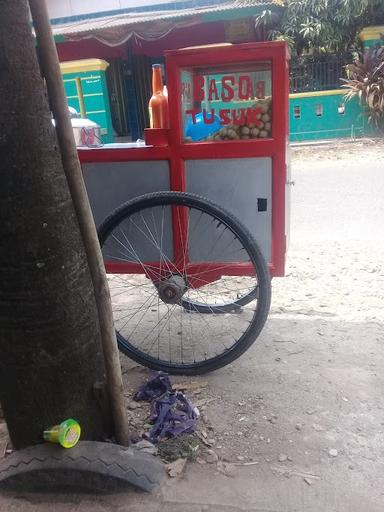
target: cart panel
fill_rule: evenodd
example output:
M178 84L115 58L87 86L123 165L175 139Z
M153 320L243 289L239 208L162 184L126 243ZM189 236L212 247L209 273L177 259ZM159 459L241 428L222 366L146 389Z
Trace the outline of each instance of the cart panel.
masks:
M113 210L129 200L147 193L170 190L169 165L169 161L157 160L143 161L108 162L92 163L82 163L82 169L87 191L95 221L97 227Z
M187 191L201 195L221 205L235 215L249 230L258 243L267 262L271 261L272 221L272 158L240 158L238 159L192 160L186 161L186 167ZM211 249L214 238L214 225L205 230L204 240L199 233L199 243L192 238L190 250L190 261L222 261L221 253L222 245L218 243L217 250L205 255L205 248Z
M128 263L138 264L136 272L142 273L145 271L140 264L153 262L158 263L159 259L160 238L161 236L161 248L165 259L169 262L173 261L174 256L173 251L173 238L171 230L166 228L172 224L171 212L169 208L162 211L161 207L147 209L143 211L131 218L121 222L108 240L108 243L103 246L103 257L109 264L120 263ZM156 271L156 276L160 273Z
M82 166L85 183L95 221L97 227L112 211L126 202L143 194L170 189L169 170L169 161L150 161L114 162L89 163ZM129 236L129 240L116 241L106 249L108 253L104 254L104 258L112 262L123 257L128 261L148 261L157 260L158 252L151 242L140 233L140 218L136 221L139 228L131 230L122 224L125 234ZM163 241L163 251L167 258L173 260L173 243L171 230L165 230ZM156 226L151 224L151 228L161 230L160 219L155 219ZM132 257L129 244L136 248L136 256ZM171 225L171 219L167 212L168 217L165 221L167 225ZM147 222L153 223L152 217L148 217ZM144 224L141 231L145 232Z

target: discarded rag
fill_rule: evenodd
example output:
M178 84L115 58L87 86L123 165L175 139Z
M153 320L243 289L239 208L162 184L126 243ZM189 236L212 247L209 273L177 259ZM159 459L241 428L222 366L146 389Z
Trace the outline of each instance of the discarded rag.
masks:
M199 414L198 409L193 407L183 393L179 392L171 392L172 386L168 375L164 373L160 372L141 387L135 395L135 400L145 400L151 403L151 411L149 421L153 423L153 428L144 436L154 444L165 438L177 436L184 433L193 433L196 429L196 424Z
M172 390L172 385L168 374L163 372L158 372L144 384L140 386L138 390L133 397L135 401L150 401L162 395L166 392Z
M162 396L152 401L151 406L151 413L150 420L154 425L147 435L150 441L155 443L162 439L169 437L175 437L181 434L192 433L196 430L196 421L199 415L197 409L193 407L183 393L179 392L172 393L167 392Z

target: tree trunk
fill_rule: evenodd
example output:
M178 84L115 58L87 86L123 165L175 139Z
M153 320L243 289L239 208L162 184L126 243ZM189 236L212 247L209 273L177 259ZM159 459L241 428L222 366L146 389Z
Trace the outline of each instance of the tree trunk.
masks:
M13 443L17 449L42 441L43 429L72 416L80 422L84 439L101 439L103 434L103 414L94 393L94 384L104 383L104 369L96 307L86 258L64 173L34 46L26 0L0 0L0 312L0 399Z

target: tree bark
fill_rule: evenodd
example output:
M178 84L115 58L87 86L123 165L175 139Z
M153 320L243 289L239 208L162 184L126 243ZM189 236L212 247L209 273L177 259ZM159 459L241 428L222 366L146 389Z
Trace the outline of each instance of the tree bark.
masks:
M105 365L107 389L115 438L120 445L129 446L129 434L120 361L113 318L113 314L109 288L102 255L96 229L84 182L70 119L68 113L68 106L61 74L57 51L50 25L49 17L45 0L28 0L36 35L40 68L45 79L51 108L54 116L59 147L64 170L83 242L92 281L97 310Z
M94 385L105 381L98 321L92 285L78 226L65 177L43 83L39 70L26 0L0 0L0 312L0 399L13 443L17 449L42 441L43 429L70 417L77 419L82 426L83 438L101 440L103 433L103 417L100 406L93 391Z

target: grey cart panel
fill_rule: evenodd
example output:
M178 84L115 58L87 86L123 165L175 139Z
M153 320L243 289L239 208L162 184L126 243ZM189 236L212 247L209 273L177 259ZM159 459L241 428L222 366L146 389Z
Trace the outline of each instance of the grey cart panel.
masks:
M128 161L126 162L110 162L90 163L82 165L83 173L87 191L96 225L98 227L103 220L108 215L117 207L131 199L147 193L161 191L170 189L169 174L169 161Z
M170 208L155 207L142 210L126 219L121 221L105 242L103 246L103 256L105 261L114 262L129 262L141 264L159 261L159 250L163 253L168 260L173 261L173 244L172 232L170 228L172 220ZM164 265L168 264L164 261Z
M128 161L126 162L106 162L83 164L82 168L88 195L97 228L112 211L129 200L145 194L169 189L169 161ZM158 250L146 234L148 226L155 233L161 233L161 222L166 226L162 240L162 249L167 257L172 260L173 256L172 235L170 228L171 222L169 211L165 212L166 218L162 220L160 208L144 212L142 217L136 217L132 219L134 223L123 222L110 238L103 250L104 260L133 262L146 261L158 261Z
M243 159L224 159L190 160L186 161L187 191L198 194L212 200L235 215L249 230L258 243L267 262L271 260L272 227L272 158L245 158ZM200 238L199 243L200 248L211 247L214 239L213 226L205 231L205 241ZM204 254L192 240L190 259L194 261L204 258ZM208 259L220 261L219 254L210 255Z

